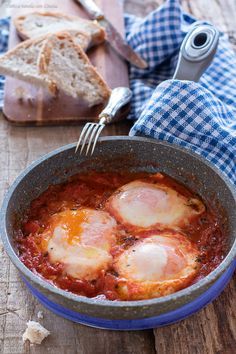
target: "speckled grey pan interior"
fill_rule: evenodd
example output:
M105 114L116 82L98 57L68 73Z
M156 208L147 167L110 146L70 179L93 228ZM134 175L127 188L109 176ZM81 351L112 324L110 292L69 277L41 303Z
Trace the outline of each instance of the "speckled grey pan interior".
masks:
M135 319L155 316L175 309L193 300L213 284L231 264L236 254L236 197L235 190L223 175L201 158L181 148L165 143L143 138L115 137L101 138L93 158L82 157L75 153L75 144L63 147L51 153L34 163L21 174L10 189L4 201L1 214L1 233L5 248L12 261L18 269L31 284L51 300L63 306L87 315L109 319ZM156 299L124 302L118 301L114 302L91 299L66 292L51 285L27 269L19 260L13 240L13 229L16 218L23 215L30 202L45 190L49 185L63 182L70 176L82 171L87 171L88 169L107 170L143 170L151 172L160 171L164 172L183 183L201 196L208 203L212 203L222 217L227 219L225 230L228 236L228 253L222 264L205 278L194 285L171 295Z

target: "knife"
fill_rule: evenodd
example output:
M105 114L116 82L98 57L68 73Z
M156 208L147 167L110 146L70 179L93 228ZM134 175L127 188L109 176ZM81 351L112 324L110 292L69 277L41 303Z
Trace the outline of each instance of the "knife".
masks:
M141 69L147 68L147 63L137 54L133 50L122 37L119 33L105 16L103 12L99 8L93 0L76 0L86 11L90 15L91 19L96 20L106 31L106 39L117 52L125 59L132 64Z

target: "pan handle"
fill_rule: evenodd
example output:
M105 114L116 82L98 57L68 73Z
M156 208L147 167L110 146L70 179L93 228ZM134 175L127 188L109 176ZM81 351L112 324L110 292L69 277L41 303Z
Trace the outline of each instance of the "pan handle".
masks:
M208 68L212 61L216 52L219 40L219 32L214 26L200 22L196 22L192 28L187 34L181 46L176 70L173 77L175 79L182 80L186 80L198 82L200 78L207 68Z

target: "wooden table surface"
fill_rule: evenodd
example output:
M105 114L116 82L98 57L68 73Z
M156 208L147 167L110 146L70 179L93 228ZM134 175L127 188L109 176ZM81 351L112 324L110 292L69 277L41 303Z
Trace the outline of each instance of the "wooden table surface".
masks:
M174 354L196 353L203 354L219 353L226 354L236 352L236 325L235 314L236 302L235 298L236 288L236 277L232 281L219 298L195 315L177 324L162 328L152 330L133 332L120 332L99 330L72 323L51 313L41 306L31 295L22 283L14 267L9 261L0 243L0 354L10 354L31 353L43 354L47 353L54 354L143 354ZM1 200L6 190L20 172L34 160L46 153L60 146L77 140L82 127L34 127L24 128L10 126L0 114L0 161L1 165L0 180L0 198ZM206 19L211 21L221 29L228 32L232 43L236 44L236 0L182 0L183 7L200 19ZM33 346L27 343L23 346L22 337L28 320L37 320L38 311L43 311L44 317L40 321L52 334L39 346ZM143 16L163 1L145 0L126 0L125 7L128 12ZM129 130L129 123L123 123L105 130L107 135L126 135Z

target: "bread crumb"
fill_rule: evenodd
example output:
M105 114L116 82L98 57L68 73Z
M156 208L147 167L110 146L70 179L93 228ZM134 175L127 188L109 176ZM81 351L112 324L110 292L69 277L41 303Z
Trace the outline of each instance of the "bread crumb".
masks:
M37 315L38 319L43 319L44 317L43 312L41 311L39 311Z
M24 343L27 339L28 340L33 344L41 344L44 339L51 334L50 333L47 329L45 329L40 323L33 321L28 321L27 324L27 328L24 333L22 337Z
M18 87L15 89L15 93L16 97L19 101L23 101L24 97L25 99L26 93L26 92L24 88L22 87Z

